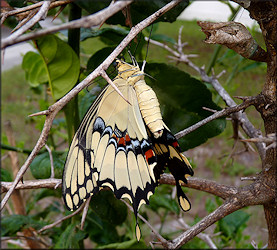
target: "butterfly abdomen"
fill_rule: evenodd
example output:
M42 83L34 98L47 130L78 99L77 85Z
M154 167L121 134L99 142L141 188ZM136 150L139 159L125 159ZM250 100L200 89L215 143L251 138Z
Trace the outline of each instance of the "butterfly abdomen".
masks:
M139 105L140 110L145 123L153 134L155 138L161 137L164 127L160 109L160 106L156 95L152 88L146 84L147 83L143 80L138 80L134 85Z

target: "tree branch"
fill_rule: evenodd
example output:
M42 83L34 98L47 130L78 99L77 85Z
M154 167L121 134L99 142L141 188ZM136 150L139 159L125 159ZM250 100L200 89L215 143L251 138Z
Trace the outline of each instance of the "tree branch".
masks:
M188 177L187 179L187 183L182 183L182 186L186 187L191 188L209 193L219 197L223 199L226 199L231 196L237 194L238 190L236 187L224 185L225 184L220 184L214 181L199 178L193 177ZM174 177L170 174L162 174L159 183L162 184L166 184L175 185L175 181Z
M251 97L244 102L242 104L227 108L223 109L224 110L219 111L208 117L193 125L188 128L181 131L175 134L175 137L178 139L190 133L195 130L211 121L221 117L227 116L236 112L243 110L256 102L257 98L255 97Z
M178 62L182 62L186 64L190 67L197 71L203 81L211 83L214 88L229 107L237 106L236 102L233 100L227 92L221 85L217 79L213 76L211 77L207 75L204 69L197 66L189 60L190 56L183 53L177 52L181 49L177 49L177 51L172 50L167 46L162 43L153 40L146 37L145 40L158 46L162 47L167 50L175 56L168 56ZM232 119L236 119L239 121L242 128L247 135L251 138L255 138L262 137L262 134L260 130L256 129L247 117L245 113L237 112L231 115ZM255 145L260 155L261 159L264 159L266 150L265 149L265 144L261 142L256 142Z
M182 186L191 188L209 193L217 196L223 198L221 199L226 199L232 195L236 194L238 192L236 187L229 186L222 184L217 183L214 181L193 177L188 177L188 183L186 184L182 183ZM61 188L61 179L48 178L50 179L36 180L25 180L24 183L20 183L16 186L16 190L23 189L31 189L48 188L52 189ZM160 180L160 184L164 184L175 185L175 181L174 177L170 174L162 174ZM13 182L1 182L1 193L7 192L12 186Z
M200 233L213 224L219 220L223 218L229 214L241 208L242 208L242 206L238 204L235 200L231 201L228 200L214 211L210 214L205 217L199 222L186 231L171 242L170 241L167 247L170 249L175 249L180 247Z
M12 40L7 38L2 40L1 44L1 48L5 48L5 47L25 41L40 37L49 34L57 32L62 30L69 29L85 27L87 28L96 27L113 15L124 8L132 2L134 1L132 0L127 0L125 1L118 1L114 4L96 13L82 18L75 21L73 21L45 29L33 32L23 35L19 37L16 37Z
M43 2L39 2L37 3L20 8L17 8L13 10L6 12L1 13L1 25L5 21L7 17L20 14L23 13L26 15L24 16L28 16L28 15L30 11L38 8L42 6ZM51 2L49 9L50 9L63 5L73 2L75 0L61 0L59 1Z
M45 0L43 3L43 4L37 14L30 20L19 29L6 38L2 40L1 48L7 47L4 45L6 44L10 45L14 44L14 40L15 41L25 32L32 27L38 22L42 19L45 19L48 10L51 2L50 0Z

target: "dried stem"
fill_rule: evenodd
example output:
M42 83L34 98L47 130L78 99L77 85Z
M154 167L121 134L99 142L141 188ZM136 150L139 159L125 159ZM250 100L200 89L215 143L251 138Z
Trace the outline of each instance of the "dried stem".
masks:
M69 29L85 27L88 28L95 27L99 26L102 22L106 20L113 15L128 5L133 1L131 0L128 0L124 1L119 1L112 5L94 14L84 17L80 19L63 24L52 27L45 29L33 32L20 36L14 36L13 39L7 38L2 40L1 44L1 48L5 48L5 47L36 38L49 34L57 32L62 30Z
M85 203L83 203L78 209L69 215L62 218L51 224L45 226L39 230L38 229L38 233L40 233L46 230L54 227L59 224L65 220L66 220L70 218L79 213L84 207Z
M214 181L193 177L189 177L187 184L182 183L183 186L206 192L217 196L225 199L238 192L236 187L226 185L217 183ZM16 190L25 189L34 189L47 188L52 189L61 188L61 179L45 179L41 180L25 180L24 183L20 183L16 186ZM162 174L160 180L160 184L166 184L175 185L175 181L174 177L170 174ZM1 182L1 193L7 192L12 186L13 182Z
M46 16L51 2L50 0L45 0L43 3L43 4L37 14L30 20L19 29L12 34L6 38L2 40L2 43L1 48L3 48L2 46L3 44L7 44L11 45L15 43L13 42L25 32L32 27L38 22L42 19L45 19Z
M48 145L46 144L45 143L45 148L46 148L49 154L50 159L51 173L50 178L54 178L55 177L54 164L52 153L52 152Z
M212 249L217 249L216 245L214 243L209 235L204 233L200 233L196 236L208 244L208 246ZM191 229L191 227L187 224L185 222L183 218L178 218L178 222L187 230Z
M81 223L81 227L80 225L81 230L83 230L86 216L87 216L88 211L91 198L91 196L86 200L82 216Z
M168 245L168 241L161 236L152 226L145 218L138 213L138 217L149 227L156 236L163 246L167 246ZM126 201L122 199L122 200L131 211L133 212L133 209L131 205Z
M221 117L227 116L240 111L243 110L256 102L256 97L252 97L254 98L250 98L244 102L242 104L227 108L223 109L224 110L219 111L208 117L193 125L188 128L181 131L175 134L175 137L178 139L188 134L202 126L213 120L217 119Z
M207 75L204 69L197 66L188 59L193 56L189 55L185 55L182 51L182 53L178 52L183 50L177 49L177 51L173 50L164 44L153 40L148 38L144 38L151 43L161 47L167 50L175 56L168 56L178 62L182 62L186 64L192 68L199 73L203 81L211 83L214 88L230 108L238 105L235 102L214 76L211 77ZM231 115L232 119L237 119L240 123L241 127L250 138L257 137L257 138L263 136L260 130L256 129L247 117L245 113L237 112ZM265 144L260 142L256 142L255 145L257 148L261 159L264 159L265 155Z
M5 21L7 17L17 15L23 13L25 14L25 16L29 15L29 13L30 11L38 8L42 6L43 2L39 2L37 3L20 8L15 9L7 12L1 13L1 25ZM49 9L51 9L60 6L65 5L74 1L75 0L63 0L59 1L51 2Z

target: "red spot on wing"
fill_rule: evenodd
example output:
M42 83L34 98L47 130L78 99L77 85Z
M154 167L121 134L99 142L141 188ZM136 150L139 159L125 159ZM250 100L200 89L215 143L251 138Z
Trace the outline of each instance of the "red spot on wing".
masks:
M121 146L123 145L124 147L126 145L125 141L123 137L122 136L119 140L118 144Z
M178 142L176 141L172 143L172 146L176 148L180 147L179 146Z
M152 149L150 149L146 151L145 154L145 156L148 163L149 161L148 160L152 157L154 157L154 153Z
M130 142L131 140L128 134L125 135L125 140L126 142Z

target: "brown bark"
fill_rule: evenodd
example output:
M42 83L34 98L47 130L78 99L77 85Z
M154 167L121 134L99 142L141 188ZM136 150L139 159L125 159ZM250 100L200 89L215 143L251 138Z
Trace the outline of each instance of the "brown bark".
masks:
M258 21L263 35L266 46L268 56L267 67L267 77L261 94L265 101L256 107L261 114L264 121L264 125L266 134L276 133L277 116L276 105L276 94L277 72L276 54L277 46L277 0L271 1L252 1L248 9L251 17ZM268 248L275 249L277 248L277 202L274 198L272 201L265 204L264 207L265 216L268 228ZM263 183L275 192L275 196L276 198L276 168L277 164L276 157L276 147L267 150L265 159L263 162Z
M262 61L267 63L267 74L263 88L258 102L254 105L263 118L266 136L276 132L277 117L276 96L277 72L276 52L277 48L277 0L268 1L250 0L247 1L233 0L250 12L250 16L258 22L262 31L266 47L266 52L259 46L245 27L239 23L231 22L218 23L204 22L198 22L207 37L205 42L210 43L215 43L224 45L246 58L258 61ZM259 188L255 191L258 197L267 202L259 204L264 204L264 210L268 228L268 248L272 248L277 249L277 200L273 197L276 197L276 168L277 164L276 157L276 146L266 150L265 157L262 157L262 171L256 183L259 184Z

